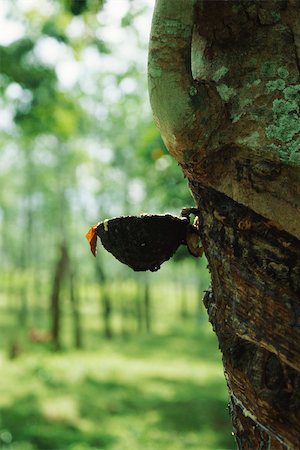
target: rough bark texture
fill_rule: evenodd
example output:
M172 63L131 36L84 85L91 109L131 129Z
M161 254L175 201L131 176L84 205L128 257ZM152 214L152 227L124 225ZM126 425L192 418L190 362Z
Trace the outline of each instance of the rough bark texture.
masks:
M201 232L203 243L206 248L212 275L213 292L208 292L205 297L205 305L218 338L223 356L225 372L230 393L235 431L241 449L259 449L262 442L270 439L277 440L278 448L300 448L300 356L299 352L300 332L300 243L290 235L271 226L268 221L221 194L192 183L191 185L196 198L201 201Z
M201 234L212 277L212 291L206 294L205 303L222 351L235 436L240 450L300 449L300 169L299 67L300 51L300 4L299 0L205 1L187 1L156 0L149 54L149 93L154 115L168 149L180 164L187 178L200 211ZM176 109L170 114L169 108L177 101Z

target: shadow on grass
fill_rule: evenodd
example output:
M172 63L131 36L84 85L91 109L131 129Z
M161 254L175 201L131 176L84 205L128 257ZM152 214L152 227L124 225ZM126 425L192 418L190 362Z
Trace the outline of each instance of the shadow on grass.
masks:
M145 427L152 427L158 430L162 430L170 435L170 443L175 432L177 437L184 437L188 433L192 432L199 435L199 443L201 438L201 433L209 429L214 436L216 448L229 449L233 448L233 439L231 435L231 427L226 399L224 401L224 386L220 381L214 380L207 385L194 384L190 379L172 380L160 377L152 377L144 381L139 385L131 385L110 381L103 382L87 376L82 383L82 388L77 394L77 398L80 414L94 421L100 420L105 429L106 420L113 420L114 417L127 416L132 418L132 424L139 418L143 418ZM156 421L147 424L148 417L152 417L155 412ZM151 383L151 391L146 389ZM167 388L168 395L165 394Z
M231 427L228 413L227 403L223 398L224 387L221 383L214 381L206 385L199 385L188 380L181 380L179 381L158 379L158 381L163 382L173 387L173 395L171 399L161 402L158 406L160 413L161 426L171 429L178 432L192 431L199 432L204 427L213 429L220 433L220 446L225 448L225 444L232 441L229 431ZM230 439L223 438L227 434Z
M34 394L21 397L0 410L0 440L2 430L7 430L12 438L13 448L0 443L0 448L40 450L107 449L113 447L122 449L122 435L127 432L142 435L143 442L136 442L135 450L144 444L151 445L151 437L154 432L166 441L172 443L175 436L183 441L188 438L189 433L193 433L197 438L199 448L207 430L213 435L213 444L204 448L212 448L233 449L233 442L223 383L216 378L204 385L184 378L176 380L158 376L144 378L140 383L109 380L100 380L90 375L71 386L67 387L60 386L62 396L70 395L78 412L77 416L72 420L62 417L53 419L44 416L39 404L38 397ZM84 431L79 427L82 420L90 422L93 432ZM57 386L47 386L58 395ZM31 445L26 448L25 443ZM125 427L130 427L129 432Z
M2 407L0 411L1 429L6 431L6 435L9 441L0 443L0 448L11 448L10 446L6 447L6 444L13 444L14 449L23 450L25 443L30 443L30 448L40 450L49 450L66 449L71 448L74 444L81 443L88 446L89 449L106 449L110 447L113 441L113 437L103 432L91 433L83 432L75 425L67 421L51 421L43 416L38 404L37 399L34 395L29 395L20 398L8 407Z

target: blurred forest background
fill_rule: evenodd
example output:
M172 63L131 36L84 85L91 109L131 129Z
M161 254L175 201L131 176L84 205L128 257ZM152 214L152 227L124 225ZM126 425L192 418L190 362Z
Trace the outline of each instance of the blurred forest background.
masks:
M195 260L183 249L157 273L135 273L116 261L99 246L96 260L91 254L85 234L90 226L107 217L130 214L171 212L178 215L182 207L194 204L181 172L166 150L152 120L146 85L147 47L154 1L147 0L0 0L0 88L1 92L0 135L0 254L1 258L0 287L0 448L15 450L85 450L89 449L134 450L234 449L227 407L227 395L217 343L202 305L203 291L210 285L205 259Z

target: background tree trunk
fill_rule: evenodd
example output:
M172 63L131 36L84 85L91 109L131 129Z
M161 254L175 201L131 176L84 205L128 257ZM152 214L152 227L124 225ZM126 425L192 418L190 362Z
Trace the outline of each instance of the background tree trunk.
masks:
M100 296L101 294L101 305L103 322L104 330L104 337L107 339L111 339L113 336L111 321L112 309L112 304L110 296L108 289L108 281L100 259L98 256L96 264L96 269L100 285L101 291Z
M155 119L168 149L181 165L199 208L200 230L212 277L212 291L205 294L205 304L219 340L230 397L230 406L236 440L240 449L300 449L300 243L300 122L299 113L300 1L197 1L187 0L157 0L153 19L149 56L149 92Z
M74 269L71 267L69 267L69 282L70 296L71 310L73 318L73 328L74 346L78 349L82 348L82 335L81 320L80 313L79 296L79 292L78 287L76 284L76 278Z
M147 333L151 333L152 328L151 311L151 293L150 289L149 280L147 276L145 276L144 285L144 310L145 324L145 328Z
M51 306L51 335L53 342L54 350L59 351L61 348L61 289L62 283L66 273L68 264L68 252L66 244L62 243L59 250L60 252L55 268L50 302Z

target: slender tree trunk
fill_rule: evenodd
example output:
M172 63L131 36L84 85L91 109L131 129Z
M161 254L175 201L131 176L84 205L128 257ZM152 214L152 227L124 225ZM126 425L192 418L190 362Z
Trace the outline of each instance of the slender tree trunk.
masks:
M143 314L142 307L143 309L142 300L142 286L139 284L137 284L137 290L135 298L135 307L136 315L137 333L140 334L143 332Z
M179 288L180 296L180 315L181 319L187 319L189 315L188 309L187 298L187 292L186 287L182 281L181 280Z
M124 299L123 295L119 295L120 312L121 318L121 333L124 339L129 334L128 319L128 307L126 304L126 299Z
M59 351L61 348L61 296L61 285L67 269L68 259L67 248L65 244L62 244L60 248L60 254L55 267L55 271L53 281L51 299L51 335L53 342L54 350Z
M111 323L112 308L111 299L108 292L107 287L107 279L99 257L97 259L96 268L100 283L101 291L102 313L104 329L104 334L105 338L110 339L113 337L113 333Z
M33 323L35 328L41 321L43 321L44 316L43 297L48 294L46 294L46 292L45 279L41 278L41 272L38 270L36 270L34 276L34 286L33 290L34 294L34 301L32 309Z
M82 335L80 315L79 301L78 294L76 288L75 275L74 270L70 269L70 299L73 318L73 328L74 342L75 348L79 349L82 348Z
M28 296L27 287L28 281L24 278L28 276L28 274L27 273L23 273L21 279L21 284L19 290L19 295L20 305L18 315L18 319L19 325L23 328L27 327L28 317Z
M200 232L212 277L212 291L206 294L205 301L209 316L219 340L230 397L231 412L236 440L240 450L269 449L283 450L300 448L300 229L300 63L300 5L298 0L217 1L213 0L157 0L152 25L149 59L149 92L155 119L168 149L182 167L199 208Z
M113 336L112 328L111 323L111 318L112 310L111 301L106 291L105 287L103 287L102 290L102 308L103 314L104 330L104 334L107 339L111 339Z
M151 333L152 328L151 309L151 303L150 290L149 281L146 277L145 279L144 288L144 307L145 323L146 333Z

